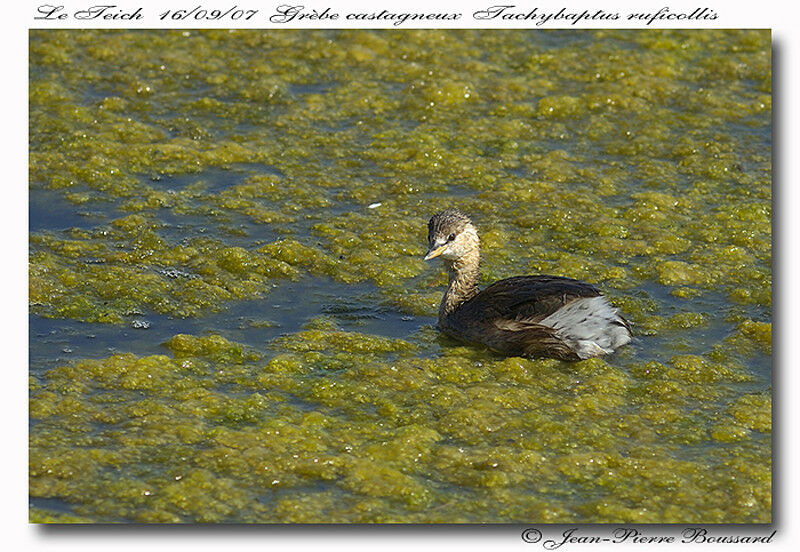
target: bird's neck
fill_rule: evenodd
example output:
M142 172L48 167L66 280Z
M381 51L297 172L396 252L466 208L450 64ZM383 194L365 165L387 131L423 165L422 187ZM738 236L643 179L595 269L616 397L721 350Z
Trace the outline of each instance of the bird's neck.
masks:
M439 311L440 322L453 312L457 307L477 294L478 290L480 255L477 249L475 251L456 260L446 264L449 276L449 286L442 300Z

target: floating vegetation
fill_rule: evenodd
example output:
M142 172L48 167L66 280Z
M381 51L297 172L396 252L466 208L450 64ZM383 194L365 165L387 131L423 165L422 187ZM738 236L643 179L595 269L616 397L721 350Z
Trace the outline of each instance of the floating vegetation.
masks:
M30 32L30 281L31 351L49 355L31 371L30 516L33 522L349 522L768 523L771 519L771 45L768 31L250 31L46 31ZM633 322L635 342L612 357L571 364L503 357L447 340L432 329L446 276L424 264L426 221L437 209L452 205L470 213L482 230L482 283L526 272L558 274L591 282L602 288ZM289 301L306 304L302 320L283 318L275 303L289 285L305 290ZM92 353L70 356L70 338L94 343ZM242 303L253 308L239 318L223 316Z

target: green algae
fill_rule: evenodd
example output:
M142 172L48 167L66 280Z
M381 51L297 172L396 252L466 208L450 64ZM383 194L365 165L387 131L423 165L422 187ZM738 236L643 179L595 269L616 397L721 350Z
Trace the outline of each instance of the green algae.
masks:
M123 209L145 213L160 209L215 218L238 212L255 223L277 225L287 234L303 219L347 201L365 205L382 202L376 211L352 210L319 220L310 227L320 246L293 239L257 249L210 251L221 259L183 294L174 293L175 282L144 282L131 301L153 309L143 295L173 296L156 311L191 317L233 298L258 296L258 292L238 281L219 283L229 270L244 280L255 272L281 279L302 268L349 283L370 279L393 297L404 282L425 272L418 255L419 229L434 206L419 212L423 196L444 192L451 181L493 201L466 201L462 206L477 217L486 216L496 232L513 232L515 238L486 268L489 277L510 259L542 259L528 269L570 273L630 288L649 278L666 285L725 289L737 303L769 304L770 194L769 155L739 143L738 137L706 124L711 119L747 126L769 119L737 104L718 108L717 96L741 96L746 104L769 98L769 49L729 51L726 41L763 41L766 35L699 33L674 36L681 49L650 48L648 33L596 34L597 55L585 59L583 48L568 45L558 51L558 88L536 79L554 59L519 33L491 33L504 48L477 66L468 84L439 60L436 72L422 70L419 51L411 55L402 33L371 36L346 32L330 43L326 33L272 35L207 31L184 36L171 32L103 34L126 53L121 62L137 69L105 80L99 76L108 56L100 55L87 36L49 33L30 41L35 71L31 86L32 128L31 174L33 185L62 190L74 201L120 201ZM101 294L97 273L77 260L69 267L52 266L53 259L33 257L32 274L69 271L87 287L74 295L55 283L46 290L32 289L35 310L40 314L121 323L130 302L101 306L89 298L82 308L73 307L78 298ZM190 187L164 190L139 175L164 177L238 163L274 165L280 174L255 175L214 195ZM536 228L559 248L553 263L531 253L531 235L518 230L531 227L527 192L536 203ZM489 39L464 32L440 36L455 49L446 56L475 66L468 52ZM52 50L67 50L97 63L64 77ZM534 85L536 110L520 113L510 109L527 101L508 94ZM157 251L148 266L187 264L180 251ZM626 192L627 205L601 199L621 194L620 182L631 172L642 191ZM614 50L616 37L639 43L622 67ZM56 125L81 138L68 148L51 143ZM329 88L325 93L292 93L290 88L306 86L311 73ZM176 127L175 111L184 113L182 124L207 129L206 135L186 137ZM630 170L615 162L596 164L599 153L634 158ZM229 43L249 46L225 55L230 69L220 74L217 60ZM716 72L733 58L745 58L738 66L745 76ZM98 100L81 102L82 87L95 82ZM533 178L512 179L506 171L537 167ZM498 92L495 82L499 69L505 72L511 89ZM514 71L524 51L534 75ZM96 236L83 236L72 247L96 248ZM281 61L268 54L285 47L298 55ZM207 84L209 96L199 96L188 76ZM368 69L357 61L365 50L377 53ZM249 94L268 78L267 98ZM190 50L209 53L208 60L182 57ZM422 312L420 302L404 300L399 307ZM43 254L60 244L34 242ZM750 202L727 190L746 190ZM614 266L622 252L630 266ZM150 239L160 240L157 218ZM569 95L549 94L554 88L571 90ZM337 130L321 133L319 120ZM410 33L414 40L427 40L425 33ZM594 153L593 143L601 143L606 151ZM161 49L161 60L145 57ZM101 254L97 261L118 262ZM78 103L73 111L59 107ZM751 90L743 78L756 82Z
M258 521L268 519L307 521L319 519L321 503L328 521L428 521L431 508L439 520L521 520L537 503L513 497L512 489L541 489L552 520L578 520L592 511L592 520L654 520L687 516L675 507L692 508L722 480L703 476L713 470L736 475L726 454L713 453L702 459L682 460L678 452L686 434L670 430L676 423L692 434L717 416L698 401L683 405L653 394L639 395L636 377L599 359L579 364L576 373L558 362L503 359L467 364L461 357L451 357L452 367L434 359L420 359L408 350L393 362L293 351L263 363L245 362L234 397L223 391L230 382L218 374L232 367L218 360L218 348L195 346L193 360L126 355L54 369L46 375L51 389L33 391L31 416L39 421L31 438L31 480L33 496L58 496L75 504L75 515L143 521ZM770 431L762 397L749 395L732 403L732 416L759 431ZM756 506L769 508L768 476L759 489L751 478L741 480L730 492L757 492ZM602 513L562 492L565 483L590 495L601 494L609 510ZM718 511L710 519L756 519L750 511ZM710 439L731 441L731 430L719 423L710 427ZM755 461L764 461L750 446L736 454ZM639 518L617 511L626 503L628 509L647 512ZM129 473L131 478L109 480L104 473ZM76 393L74 387L103 390L102 394ZM500 503L493 499L497 492L512 497ZM73 439L83 433L81 448L73 448ZM699 510L690 519L709 519ZM309 487L322 484L322 490L310 492Z
M770 34L760 31L489 31L208 31L34 31L30 41L30 194L54 193L75 213L97 213L90 225L80 218L30 232L29 297L33 316L123 326L134 317L202 318L239 300L266 298L274 287L302 279L372 286L371 305L424 319L416 334L390 337L344 327L336 313L310 318L301 329L255 345L238 343L218 327L196 336L176 329L159 354L133 354L121 340L114 355L52 363L31 381L30 489L32 522L454 522L761 523L771 521L771 405L769 383L771 340ZM637 340L612 358L572 364L497 357L481 349L451 342L426 325L435 315L447 275L423 262L426 219L444 206L457 206L474 216L484 247L482 283L525 272L561 274L598 283L632 322ZM282 324L268 315L251 323L265 329ZM58 500L59 508L34 500Z
M772 409L771 396L765 393L761 394L745 395L740 397L731 405L729 410L736 420L753 430L767 433L771 432L772 426L772 420L771 415Z
M327 351L336 352L381 354L398 351L411 351L416 350L416 346L404 340L387 338L378 336L357 334L357 333L324 329L309 329L274 341L274 347L279 350L292 351Z
M231 342L219 335L213 335L206 337L201 337L179 334L170 339L165 346L171 350L176 358L200 356L204 356L218 363L233 363L240 364L245 362L258 360L260 356L256 351L248 351L240 345Z

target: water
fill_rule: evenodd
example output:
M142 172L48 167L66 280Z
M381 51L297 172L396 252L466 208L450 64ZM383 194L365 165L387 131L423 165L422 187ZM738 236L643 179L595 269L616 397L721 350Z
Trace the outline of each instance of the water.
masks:
M771 77L769 33L754 31L503 31L294 32L46 31L31 34L30 341L30 456L31 520L45 522L317 522L765 523L771 516ZM615 301L634 326L634 342L608 358L575 363L507 358L442 337L433 328L446 277L439 263L423 263L427 218L449 205L470 213L482 237L482 284L521 273L561 274L594 282Z
M149 313L131 315L129 324L120 326L63 319L53 319L31 314L29 318L30 338L30 372L41 377L47 369L81 358L101 359L115 353L131 352L142 356L167 353L163 344L176 334L206 335L212 332L231 340L265 352L272 338L300 331L305 323L318 316L327 315L335 319L342 329L405 339L425 325L435 324L435 318L410 316L380 305L380 298L374 287L368 284L344 285L328 279L305 278L298 282L284 283L266 291L263 298L231 303L221 312L201 318L177 318ZM138 322L146 322L147 329L132 327Z

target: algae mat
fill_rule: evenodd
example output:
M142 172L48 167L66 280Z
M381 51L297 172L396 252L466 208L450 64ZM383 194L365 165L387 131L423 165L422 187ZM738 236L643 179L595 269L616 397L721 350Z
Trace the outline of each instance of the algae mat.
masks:
M30 519L35 522L467 522L762 523L771 521L771 45L767 31L425 31L33 31L30 35ZM504 358L442 338L433 327L446 276L440 266L423 263L427 218L447 206L460 207L477 221L483 242L482 284L520 273L560 274L596 283L622 308L634 327L635 342L611 357L576 363Z

